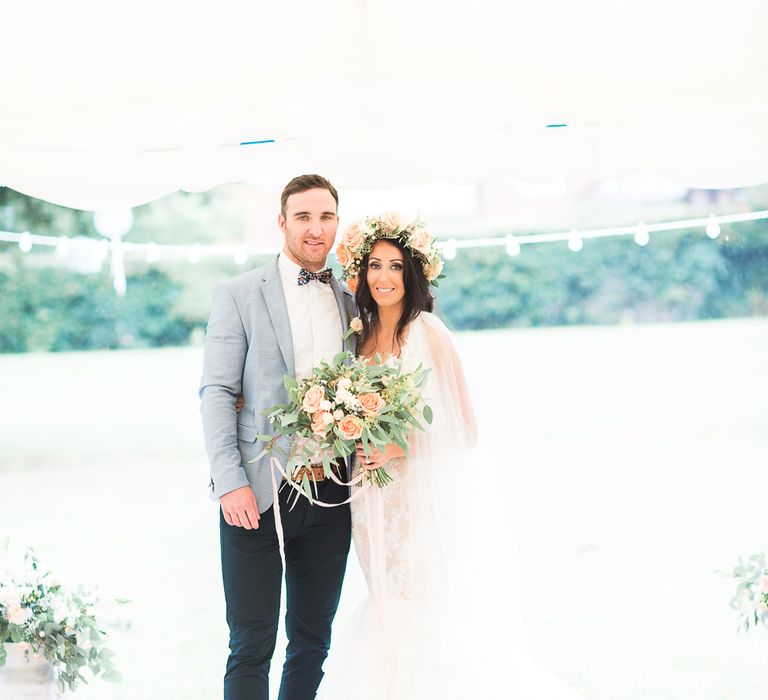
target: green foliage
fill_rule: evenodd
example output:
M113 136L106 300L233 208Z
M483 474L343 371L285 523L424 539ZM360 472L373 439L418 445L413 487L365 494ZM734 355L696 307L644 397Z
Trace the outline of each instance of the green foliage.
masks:
M768 626L768 569L764 553L751 555L746 561L741 556L730 574L737 582L736 589L730 603L731 608L737 611L738 617L738 628L746 632L753 626L763 625Z
M6 543L0 551L0 643L27 643L33 653L41 653L52 666L58 676L60 690L73 690L88 680L82 673L87 667L94 676L117 682L121 679L112 662L113 652L103 646L107 638L97 622L96 613L97 597L83 586L74 589L67 587L42 568L32 552L26 552L23 556L15 554ZM0 660L0 667L7 661L4 648Z
M173 313L174 305L182 290L162 270L149 268L128 275L128 293L123 299L115 296L108 271L89 276L55 267L34 265L19 253L14 255L13 263L0 270L0 342L0 352L84 350L88 349L134 347L157 347L187 343L195 323Z
M574 254L563 244L527 245L518 257L510 258L502 248L466 249L445 265L446 276L437 293L439 311L455 330L531 326L678 321L768 314L768 222L761 221L724 226L720 238L712 242L701 230L652 235L650 243L641 249L630 237L585 241L583 250ZM188 343L194 331L205 328L215 284L247 270L227 258L207 258L195 266L185 261L163 261L153 264L127 257L128 293L123 300L114 296L108 271L87 276L63 269L50 251L22 255L14 245L0 245L0 352L52 351L175 345ZM130 240L169 243L244 241L246 236L243 193L237 189L219 188L203 195L177 193L136 209ZM0 227L10 230L97 237L90 213L63 208L0 187ZM264 260L249 260L250 268L262 264Z
M518 257L512 258L496 247L461 251L457 258L446 263L447 280L441 285L438 301L440 311L454 328L467 330L500 327L676 321L765 314L768 310L768 227L764 221L725 227L719 239L712 241L699 231L657 235L645 248L638 247L631 238L587 240L581 252L573 253L564 245L553 244L525 246Z

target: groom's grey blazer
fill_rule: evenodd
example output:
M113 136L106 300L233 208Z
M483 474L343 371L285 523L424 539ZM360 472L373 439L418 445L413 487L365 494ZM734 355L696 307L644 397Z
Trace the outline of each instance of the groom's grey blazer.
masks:
M271 434L270 426L262 411L289 398L283 384L283 374L295 375L294 354L288 313L276 258L267 264L219 285L215 293L206 334L200 394L205 444L211 468L210 496L214 499L248 484L255 493L259 512L264 512L273 502L269 455L249 464L264 448L256 438L258 434ZM350 292L332 276L331 284L340 312L339 335L343 334L355 312L354 300ZM244 407L238 415L234 409L238 393L244 396ZM350 349L345 341L344 350Z

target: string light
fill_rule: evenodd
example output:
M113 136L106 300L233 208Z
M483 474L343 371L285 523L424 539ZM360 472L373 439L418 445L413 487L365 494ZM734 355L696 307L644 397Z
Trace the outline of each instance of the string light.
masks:
M583 246L583 241L576 229L570 231L569 237L568 244L569 249L573 252L578 252L582 250Z
M450 239L441 245L443 257L447 260L454 260L457 256L457 243L454 239Z
M146 245L146 258L147 262L152 263L159 261L160 255L159 248L157 244L153 242L151 242Z
M515 236L511 235L507 237L506 250L507 254L511 257L515 257L519 255L521 251L521 246Z
M19 247L22 252L27 253L31 251L32 247L32 241L31 234L25 231L21 233L18 242Z
M646 246L650 240L650 236L647 228L645 224L641 222L637 225L635 234L634 235L634 240L636 244L642 247Z
M653 233L702 228L711 239L721 236L721 225L768 219L768 210L664 222L649 224L641 223L620 227L547 233L506 235L487 238L451 238L439 244L446 261L455 259L460 249L492 247L504 247L508 255L514 257L520 254L522 245L537 243L567 242L570 249L575 251L582 250L584 240L594 238L633 236L637 245L645 246ZM167 244L122 242L124 255L143 255L148 263L155 263L161 259L185 259L191 263L199 262L203 257L222 256L232 258L239 265L244 265L250 257L274 255L279 252L279 247L246 248L242 246L191 244ZM71 249L73 239L66 236L31 234L27 232L0 231L0 242L16 243L23 252L29 253L33 246L54 247L59 255L65 256ZM106 239L99 240L77 237L78 245L92 245L99 256L107 256L112 243Z
M199 244L195 244L189 249L188 258L189 262L193 264L199 263L201 259L201 250Z
M71 245L69 244L71 243L69 238L65 236L61 236L58 240L56 247L56 251L59 256L64 257L69 253Z
M236 251L234 255L234 259L235 263L239 265L243 265L247 262L248 256L246 249L241 247Z
M719 236L721 232L721 228L716 217L714 215L710 215L707 222L706 227L706 232L709 237L714 240Z

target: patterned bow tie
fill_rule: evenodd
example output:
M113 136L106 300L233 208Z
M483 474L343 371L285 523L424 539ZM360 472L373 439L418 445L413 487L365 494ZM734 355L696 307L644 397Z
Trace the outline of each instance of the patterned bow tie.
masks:
M328 284L330 283L332 272L330 267L315 273L302 268L299 273L298 278L298 285L301 286L308 284L312 280L316 280L321 283Z

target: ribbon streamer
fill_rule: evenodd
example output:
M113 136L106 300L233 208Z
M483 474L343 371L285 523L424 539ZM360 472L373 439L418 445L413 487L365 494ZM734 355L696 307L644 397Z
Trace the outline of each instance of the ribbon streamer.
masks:
M336 503L328 503L314 498L303 491L300 486L289 477L284 468L277 458L271 457L271 473L273 492L273 509L282 565L285 572L286 564L284 546L284 534L279 505L279 492L275 472L276 468L292 489L309 500L312 504L328 508L336 507L350 503L358 498L370 488L372 481L362 485L358 491L342 502ZM330 478L339 485L349 487L357 484L365 479L366 474L362 472L348 482L341 481L330 469Z
M275 469L279 472L293 490L315 505L330 508L348 504L370 491L365 503L369 544L371 591L381 631L385 664L392 672L385 674L387 687L386 692L388 699L395 700L394 670L395 670L393 641L389 617L386 613L386 554L384 540L384 505L380 487L369 491L373 482L369 478L356 492L340 503L326 503L304 492L298 484L290 478L277 458L271 457L271 473L274 503L273 509L283 572L286 568L284 534L279 504L279 491L275 474ZM344 482L330 470L329 478L339 485L349 487L359 484L365 480L367 473L362 471L348 482Z

